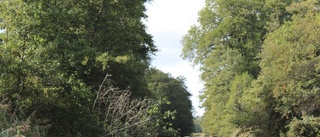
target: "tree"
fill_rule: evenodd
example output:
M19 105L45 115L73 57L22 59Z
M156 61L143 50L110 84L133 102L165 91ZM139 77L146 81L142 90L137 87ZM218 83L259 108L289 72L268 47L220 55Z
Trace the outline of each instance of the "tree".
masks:
M169 103L163 103L160 107L162 114L168 111L175 112L174 118L172 119L169 117L164 120L162 127L164 126L167 129L173 128L179 132L179 136L185 136L189 135L194 131L193 122L193 118L191 110L192 106L191 100L188 98L192 95L188 92L184 83L184 79L180 77L174 78L168 74L164 73L159 70L153 68L149 70L147 77L148 77L148 88L151 92L154 97L159 100L165 100ZM168 134L166 130L160 129L159 137L174 136L169 134ZM169 125L166 124L169 123Z
M253 107L247 96L251 85L252 81L257 78L260 73L260 68L259 64L260 60L258 56L261 51L263 42L267 33L273 31L283 24L285 20L289 19L291 15L284 8L293 1L280 1L258 0L254 1L240 0L207 0L204 8L199 13L199 25L194 25L184 37L182 41L183 45L183 52L182 57L191 61L195 64L199 64L202 72L202 79L205 83L204 93L201 97L205 111L202 124L204 131L212 135L224 136L229 135L237 128L246 130L261 127L256 121L258 116L263 115L249 110Z
M92 105L95 95L95 90L98 90L99 85L107 72L112 75L111 79L116 82L116 86L124 89L130 86L133 92L133 96L148 95L147 86L144 79L145 72L149 65L150 56L156 49L149 34L147 34L141 19L146 17L144 13L145 9L144 4L145 0L133 1L126 0L120 1L95 0L91 1L85 0L78 0L64 2L45 0L29 0L25 1L21 0L4 0L0 2L0 10L1 28L5 28L5 33L0 36L5 42L1 44L0 51L0 91L1 99L13 104L11 112L22 111L27 115L37 110L36 116L42 120L50 120L51 127L48 132L49 136L96 136L103 131L97 118L97 114L92 112Z
M195 117L193 121L194 121L194 133L202 133L202 127L200 125L201 120L202 122L202 117Z
M210 134L225 135L230 134L235 127L233 123L227 121L223 118L226 114L225 108L230 96L230 84L236 75L242 75L243 73L247 73L255 77L259 74L259 69L255 55L259 52L263 38L263 33L267 32L263 28L263 24L265 21L263 14L262 1L228 1L213 0L209 1L206 1L206 6L199 12L199 26L193 26L185 36L183 40L183 58L192 60L196 64L201 64L202 78L205 82L205 91L201 98L204 100L203 106L205 107L206 111L204 115L203 122L204 131Z
M313 136L319 133L319 127L313 123L319 120L319 96L319 85L317 81L319 80L318 72L319 56L319 8L319 1L311 0L296 2L287 7L287 9L292 15L292 21L285 22L281 27L273 32L268 34L263 46L263 50L260 55L262 60L260 64L262 71L256 83L253 87L260 96L252 97L254 101L257 97L264 101L265 107L268 108L268 118L270 122L267 125L266 132L268 136L277 136L281 133L287 136Z

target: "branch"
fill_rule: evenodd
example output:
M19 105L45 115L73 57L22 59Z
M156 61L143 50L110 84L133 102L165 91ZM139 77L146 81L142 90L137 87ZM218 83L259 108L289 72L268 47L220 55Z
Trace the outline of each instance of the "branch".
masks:
M96 103L97 99L98 101L99 95L106 80L109 76L112 76L107 73L105 77L99 87L99 90L97 91L97 95L92 108L94 109L92 110L94 110Z

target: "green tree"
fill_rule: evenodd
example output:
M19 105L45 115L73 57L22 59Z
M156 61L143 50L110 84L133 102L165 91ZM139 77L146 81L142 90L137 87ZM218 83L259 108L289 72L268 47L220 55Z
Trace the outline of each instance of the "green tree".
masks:
M292 16L284 9L292 1L281 1L259 0L252 1L244 0L207 0L204 8L199 13L199 25L193 25L182 41L183 45L183 52L182 57L191 61L195 64L199 64L202 72L202 79L205 83L204 93L201 97L205 111L202 124L204 131L212 135L227 136L231 134L236 128L247 129L252 129L257 127L256 122L256 116L260 116L260 114L250 115L255 112L249 112L252 102L248 101L246 90L250 88L252 80L257 78L260 72L258 55L261 51L263 42L267 33L275 30L286 20Z
M200 124L201 120L202 122L202 117L195 117L193 121L194 121L194 133L202 133L202 128Z
M124 89L130 86L133 92L133 96L147 95L147 86L144 79L145 72L149 65L150 55L157 50L152 42L151 36L146 31L141 19L146 17L144 13L145 9L144 4L145 0L133 1L126 0L118 1L96 0L90 1L86 0L60 1L42 0L38 1L32 0L4 0L0 2L0 10L1 28L5 28L5 33L1 34L1 37L4 41L0 48L0 92L2 100L12 103L12 112L17 111L24 111L27 115L37 110L36 116L42 120L49 120L51 127L48 132L49 136L96 136L104 130L99 121L98 114L92 110L92 106L95 95L94 91L98 90L99 85L107 72L112 75L111 79L115 82L117 87Z
M278 29L273 32L268 34L265 41L264 40L263 50L260 56L262 60L260 64L262 71L253 89L260 96L252 97L252 101L258 98L263 101L264 107L267 108L267 117L270 121L266 123L265 129L268 136L279 136L280 132L282 132L288 136L313 136L319 133L319 126L315 125L314 122L319 120L319 85L317 81L319 80L319 25L319 1L311 0L292 3L287 9L291 13L293 14L292 21L288 21Z
M192 111L192 104L189 98L191 95L187 90L187 88L184 83L185 79L181 77L174 78L169 74L167 74L159 70L153 68L149 70L147 77L148 77L148 88L151 92L154 97L159 100L165 100L169 103L163 103L160 108L162 113L164 113L168 111L175 112L174 118L172 119L169 117L165 119L163 123L165 125L159 126L167 129L173 128L179 132L179 136L183 137L184 136L189 135L194 131ZM160 129L159 137L173 136L166 133L166 130ZM169 123L169 125L165 124Z
M247 73L255 77L259 74L259 69L255 55L259 52L264 34L266 32L263 27L265 20L262 13L262 1L231 1L209 0L199 14L199 26L193 26L183 40L183 58L192 60L196 64L201 64L202 78L205 82L205 91L201 98L204 100L203 106L205 107L206 111L204 115L202 124L205 132L210 134L225 135L230 134L235 127L235 125L223 118L227 112L225 109L230 96L230 85L236 75L240 75L243 73Z

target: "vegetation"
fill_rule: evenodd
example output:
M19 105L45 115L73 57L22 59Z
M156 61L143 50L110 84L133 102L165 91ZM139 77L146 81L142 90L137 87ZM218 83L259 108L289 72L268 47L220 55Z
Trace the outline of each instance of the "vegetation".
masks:
M1 119L6 123L0 125L1 133L11 136L16 134L7 133L7 129L13 128L18 132L15 128L20 125L29 127L28 133L21 132L21 135L30 136L66 137L83 136L161 136L160 129L168 124L173 124L172 132L184 135L191 133L192 129L183 127L192 125L191 106L188 93L182 79L168 77L169 81L163 81L164 84L169 84L168 89L159 90L158 87L150 88L149 85L158 80L149 81L149 70L150 58L157 50L150 35L145 30L145 26L141 20L146 17L144 4L148 0L72 0L66 1L36 0L0 0L0 28L2 28L0 35L0 96L2 104L8 104L7 109L1 109ZM29 115L33 117L28 124L17 124L12 120L16 118L20 120L28 119ZM162 98L155 98L156 94L164 94L172 104L163 104ZM182 120L190 122L185 125L176 124ZM174 85L170 85L173 80Z
M166 74L156 69L150 69L148 77L148 87L151 92L152 90L153 97L158 100L162 100L166 102L161 105L161 113L172 112L175 114L172 120L170 117L163 119L161 129L159 129L160 136L167 137L175 136L170 131L168 134L168 130L175 129L173 130L178 131L178 135L183 137L189 135L194 131L192 111L192 104L189 98L192 95L188 92L184 82L184 78L182 77L174 78L168 74Z
M201 97L205 111L201 125L206 133L219 136L228 136L237 131L237 135L249 133L254 136L320 136L319 123L319 58L319 29L320 3L316 0L297 1L293 0L280 1L262 0L251 1L245 0L207 0L205 7L199 12L199 25L193 25L183 40L183 57L201 66L202 78L205 83L205 91Z
M203 131L202 132L202 128L200 124L200 123L202 119L202 117L198 117L194 118L193 122L194 120L194 133L202 133Z
M158 50L153 43L152 36L146 32L142 19L146 18L144 4L149 0L71 0L62 2L49 0L0 0L0 7L0 116L0 136L43 136L54 137L95 136L99 137L114 136L157 136L162 137L190 135L194 131L199 132L203 131L211 135L222 136L320 136L320 84L320 4L318 0L285 0L281 1L271 0L206 0L206 4L199 14L199 25L193 25L183 39L183 58L201 66L202 79L205 83L204 92L201 96L205 113L201 120L193 121L190 94L185 85L183 76L175 78L150 66L151 57ZM193 125L200 122L202 127Z

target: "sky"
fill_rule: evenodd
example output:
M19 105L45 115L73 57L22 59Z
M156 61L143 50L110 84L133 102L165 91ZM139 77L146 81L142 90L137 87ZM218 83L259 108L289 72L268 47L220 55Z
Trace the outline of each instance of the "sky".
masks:
M181 58L182 48L181 41L183 37L187 33L191 26L197 23L198 13L204 6L204 0L154 0L146 5L148 18L146 19L147 30L153 37L155 43L159 50L154 57L151 65L161 70L166 73L170 73L174 77L182 76L186 78L185 84L188 88L188 91L192 94L191 98L194 109L194 116L202 116L204 109L199 108L200 104L198 97L200 92L203 88L203 84L200 79L200 73L197 67L193 67L191 63Z

